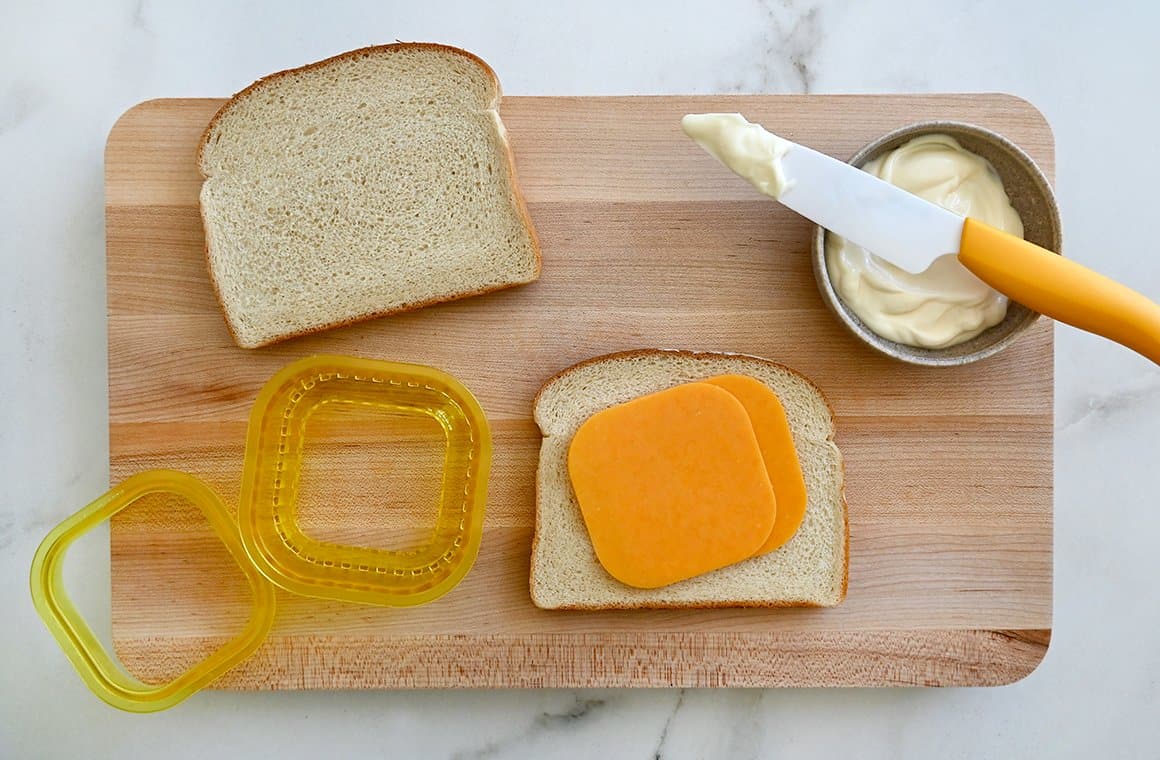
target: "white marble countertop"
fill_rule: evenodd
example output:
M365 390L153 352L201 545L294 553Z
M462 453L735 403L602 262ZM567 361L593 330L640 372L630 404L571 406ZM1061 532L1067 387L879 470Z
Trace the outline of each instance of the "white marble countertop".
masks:
M102 155L106 134L121 111L148 97L228 95L258 76L362 45L401 39L435 40L467 47L494 65L508 94L599 94L753 92L1011 91L1036 103L1055 128L1067 254L1160 299L1160 250L1145 226L1156 218L1160 55L1160 4L962 0L937 3L767 0L709 3L698 13L674 3L600 0L570 6L539 2L457 3L176 3L128 0L102 3L5 3L0 15L0 206L0 351L6 378L0 389L0 640L8 653L0 682L0 757L310 756L553 757L577 754L649 758L824 756L852 747L858 757L1153 756L1160 752L1160 551L1160 512L1152 482L1160 448L1160 368L1113 344L1057 326L1055 626L1050 652L1040 668L1019 684L998 689L531 691L203 694L166 713L146 717L118 713L89 694L34 614L25 581L34 547L51 527L108 486ZM107 596L107 557L99 546L77 558L78 596L98 608Z

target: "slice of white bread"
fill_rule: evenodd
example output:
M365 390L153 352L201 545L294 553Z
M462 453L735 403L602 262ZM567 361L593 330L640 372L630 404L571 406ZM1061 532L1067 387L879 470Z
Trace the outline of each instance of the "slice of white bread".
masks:
M545 384L534 401L534 418L543 435L536 485L536 523L531 562L530 587L533 603L544 609L603 609L747 606L834 606L845 598L848 574L848 522L843 490L843 460L834 440L833 412L819 389L797 372L774 362L746 355L650 350L639 350L595 358L562 371ZM649 393L723 374L747 374L767 384L779 396L786 413L807 488L807 508L800 529L785 545L771 553L661 588L637 590L613 579L597 560L568 476L567 452L575 431L594 413Z
M199 150L198 163L205 180L199 194L210 276L237 345L250 348L336 326L534 281L540 270L540 249L516 180L512 156L498 112L500 88L494 72L480 58L459 49L427 43L400 43L362 49L261 79L229 100L210 121Z

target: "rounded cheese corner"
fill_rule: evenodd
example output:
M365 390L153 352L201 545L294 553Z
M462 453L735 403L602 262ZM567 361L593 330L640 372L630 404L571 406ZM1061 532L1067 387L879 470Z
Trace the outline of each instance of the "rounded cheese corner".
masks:
M803 520L808 500L806 486L785 411L778 396L768 385L753 377L741 375L722 375L701 382L722 388L736 397L744 407L749 415L777 501L777 514L773 529L761 547L755 552L755 556L770 552L785 544L795 535Z

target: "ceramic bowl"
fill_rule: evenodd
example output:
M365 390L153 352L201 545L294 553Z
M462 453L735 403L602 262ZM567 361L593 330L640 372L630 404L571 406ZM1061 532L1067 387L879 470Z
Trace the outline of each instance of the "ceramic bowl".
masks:
M866 145L851 158L849 163L859 167L919 136L937 133L950 135L960 142L965 149L988 160L994 167L1024 225L1024 238L1056 253L1062 252L1062 233L1058 206L1049 181L1030 157L1016 145L995 132L972 124L950 121L929 121L913 124L893 131ZM1038 318L1039 314L1018 303L1010 302L1004 320L968 341L941 349L920 348L889 340L873 332L841 299L831 282L825 261L826 230L819 227L815 230L812 255L815 278L824 301L842 323L872 349L903 362L928 366L960 366L992 356L1006 348Z

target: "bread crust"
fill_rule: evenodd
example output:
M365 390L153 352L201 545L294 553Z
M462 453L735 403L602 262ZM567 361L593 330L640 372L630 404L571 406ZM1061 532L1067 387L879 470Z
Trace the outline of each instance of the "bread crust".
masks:
M646 349L621 351L590 358L570 366L556 373L543 383L533 400L533 414L537 413L545 391L557 381L582 368L613 360L661 356L690 358L698 360L742 359L754 361L786 371L804 382L813 389L826 406L830 417L830 434L826 439L832 443L836 432L836 414L830 401L813 381L793 368L781 363L754 355L731 352L705 352L677 349ZM544 608L537 598L533 579L537 572L537 560L541 529L539 517L541 497L538 477L536 487L536 517L531 550L529 581L529 594L537 607L556 610L580 610L683 609L758 608L783 608L796 607L819 608L824 606L808 601L796 602L787 600L734 602L727 601L715 602L681 603L661 601L642 605L618 602L603 604L568 604ZM843 560L843 573L838 604L844 601L847 595L849 579L849 512L845 492L845 457L840 460L842 482L839 493L844 525ZM541 434L546 435L541 427Z
M539 278L542 268L542 249L517 176L513 152L505 130L501 130L499 135L511 180L512 202L531 241L534 255L534 272L528 281L490 286L421 301L395 308L375 311L362 316L339 320L320 326L282 335L266 341L249 344L241 341L230 320L221 293L221 288L210 262L209 227L204 209L199 200L199 214L205 235L204 258L214 296L219 303L228 331L237 346L248 349L265 347L288 340L396 314L400 314L434 305L499 291L533 282ZM489 78L495 94L490 105L497 113L503 90L495 71L480 57L464 49L439 43L398 41L390 44L363 47L301 66L276 72L260 78L232 96L212 117L198 143L196 162L203 180L209 178L204 167L205 150L222 117L243 99L259 91L269 83L290 75L325 67L336 62L409 49L433 50L463 56L479 66Z

